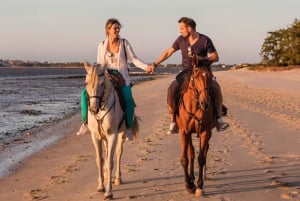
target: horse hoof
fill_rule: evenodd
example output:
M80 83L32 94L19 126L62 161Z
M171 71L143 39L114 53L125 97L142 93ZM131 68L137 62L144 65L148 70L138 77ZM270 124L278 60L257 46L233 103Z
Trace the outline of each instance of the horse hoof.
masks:
M199 188L197 188L195 194L196 197L202 197L203 195L203 190Z
M194 183L189 183L191 184L186 184L186 188L187 192L192 193L190 194L194 194L196 190L196 185L195 187Z
M104 191L105 193L105 189L103 188L97 188L97 192L103 193Z
M113 199L113 195L111 194L112 195L108 195L104 197L104 200L112 200Z
M120 186L122 184L122 180L120 179L115 179L114 183L116 186Z

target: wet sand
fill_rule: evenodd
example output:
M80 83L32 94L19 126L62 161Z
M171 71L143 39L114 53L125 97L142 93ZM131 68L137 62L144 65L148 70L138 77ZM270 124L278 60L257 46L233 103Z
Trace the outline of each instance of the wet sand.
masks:
M280 72L251 72L243 70L215 73L222 87L225 103L229 110L228 117L223 118L230 123L230 129L217 133L214 128L207 162L208 168L207 174L208 178L204 185L205 194L202 200L235 201L241 200L245 201L286 200L300 200L300 94L299 90L300 82L300 70L295 70ZM134 86L133 91L137 106L137 114L141 119L139 137L132 142L125 142L124 152L122 160L122 172L124 185L118 186L113 186L114 200L172 200L176 201L201 200L185 191L183 173L180 161L180 147L178 134L170 135L166 134L169 123L165 100L167 88L175 75L169 75L157 80L143 82ZM90 136L76 136L75 133L80 125L80 115L76 114L40 131L41 132L52 132L56 135L65 134L63 138L56 143L46 147L11 170L11 174L0 180L0 200L18 201L23 200L103 200L103 194L96 192L97 182L97 174L94 149L91 141ZM197 148L197 138L194 138L194 143Z

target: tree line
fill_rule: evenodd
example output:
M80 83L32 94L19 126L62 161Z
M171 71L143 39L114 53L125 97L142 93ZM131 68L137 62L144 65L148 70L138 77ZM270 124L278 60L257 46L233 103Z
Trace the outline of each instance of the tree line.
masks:
M289 26L287 28L281 29L274 31L268 32L268 34L264 41L264 42L261 48L262 64L269 66L283 66L296 65L300 65L300 21L296 18L293 23Z

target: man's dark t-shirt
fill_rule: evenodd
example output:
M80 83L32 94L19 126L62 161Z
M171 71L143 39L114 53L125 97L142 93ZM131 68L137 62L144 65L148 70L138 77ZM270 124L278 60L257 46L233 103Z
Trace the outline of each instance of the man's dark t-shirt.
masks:
M216 51L216 50L211 39L207 36L203 34L197 33L199 34L199 38L191 47L193 53L197 55L202 57L206 57L208 53L211 53ZM182 58L182 69L186 69L191 67L191 60L189 56L188 55L188 48L190 45L188 39L189 38L184 38L183 36L179 36L175 41L172 46L175 50L181 50Z

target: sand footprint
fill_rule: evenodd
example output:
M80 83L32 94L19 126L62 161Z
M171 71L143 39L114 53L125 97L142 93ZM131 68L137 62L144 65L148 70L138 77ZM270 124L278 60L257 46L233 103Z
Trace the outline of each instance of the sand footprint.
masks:
M24 196L26 200L35 201L47 199L50 197L47 194L47 192L41 189L33 189L31 190L24 195L26 196Z
M137 169L137 165L132 165L128 164L124 166L125 169L127 173L133 174L134 173L138 171Z
M51 184L57 185L58 184L70 183L70 181L66 179L66 177L58 175L59 176L51 176L50 179Z

